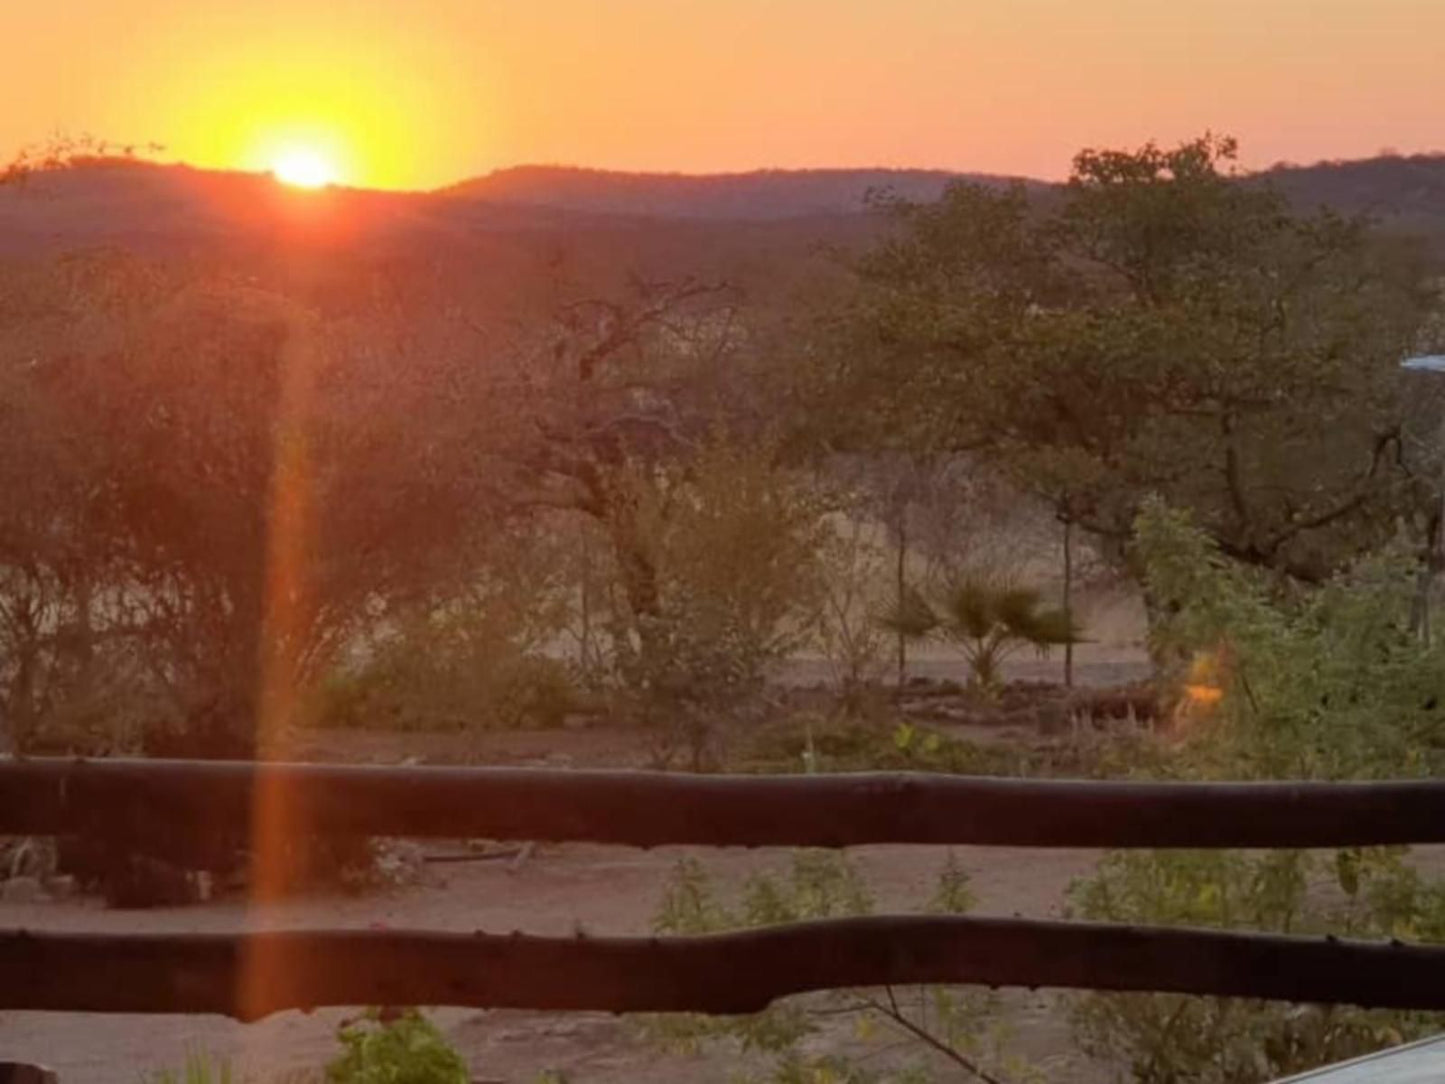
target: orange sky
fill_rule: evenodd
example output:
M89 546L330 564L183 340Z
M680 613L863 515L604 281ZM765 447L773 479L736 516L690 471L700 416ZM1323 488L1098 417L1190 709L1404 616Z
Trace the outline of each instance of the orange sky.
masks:
M0 156L57 131L166 145L166 156L204 165L264 169L297 145L324 154L350 184L424 188L521 162L561 162L614 168L701 171L829 165L921 165L1058 177L1079 146L1181 140L1207 128L1239 135L1249 165L1371 155L1384 147L1445 150L1445 0L480 0L0 0Z

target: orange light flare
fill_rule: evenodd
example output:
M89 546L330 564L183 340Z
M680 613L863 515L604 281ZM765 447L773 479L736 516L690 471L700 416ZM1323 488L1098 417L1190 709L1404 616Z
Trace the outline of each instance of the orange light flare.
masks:
M1223 698L1223 690L1216 686L1203 684L1186 684L1184 688L1186 697L1190 703L1197 706L1212 707L1218 704Z
M1175 726L1186 728L1197 726L1213 718L1224 700L1229 652L1223 645L1215 649L1197 652L1191 662L1188 673L1182 687L1182 695L1176 710Z
M281 351L282 387L273 459L268 525L265 610L260 635L261 674L256 725L257 760L285 762L294 758L290 734L301 713L298 679L300 652L317 607L312 571L315 553L314 473L310 454L308 424L322 348L314 317L300 306L276 299L272 316L279 316L287 331ZM291 888L311 817L295 793L263 779L252 796L248 907L261 916ZM267 1000L269 991L303 980L294 963L274 951L250 945L243 958L238 1001L243 1012Z

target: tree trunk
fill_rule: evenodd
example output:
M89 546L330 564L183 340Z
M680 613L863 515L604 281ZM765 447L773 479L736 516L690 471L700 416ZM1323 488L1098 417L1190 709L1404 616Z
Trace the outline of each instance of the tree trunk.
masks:
M900 503L896 525L897 545L896 578L896 596L899 615L905 610L907 591L906 568L908 548L908 539L906 505ZM897 634L897 688L901 695L906 683L907 653L907 636L901 627Z
M1072 554L1072 520L1065 517L1063 523L1063 593L1062 607L1072 628L1072 577L1073 573ZM1074 643L1071 638L1064 646L1064 686L1071 688L1073 683Z
M650 672L662 660L665 641L660 625L661 613L660 592L656 565L641 539L637 528L623 512L614 517L610 530L624 593L632 618L632 625L638 639L639 656L645 672Z

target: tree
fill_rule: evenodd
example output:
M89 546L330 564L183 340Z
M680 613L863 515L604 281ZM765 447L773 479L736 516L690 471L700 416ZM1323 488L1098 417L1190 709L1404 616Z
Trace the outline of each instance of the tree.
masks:
M222 279L205 283L135 259L103 254L64 261L45 275L27 319L9 325L5 375L30 402L25 418L41 431L4 448L4 466L22 475L69 470L71 481L49 493L16 488L0 528L14 540L5 565L10 578L33 567L85 594L69 621L116 639L138 671L131 685L161 699L152 748L237 755L251 751L258 732L275 733L296 719L306 691L361 625L465 565L469 536L492 523L489 478L464 454L461 434L480 427L442 388L419 383L400 365L383 378L341 347L324 317L299 302ZM25 531L25 524L50 523L49 532ZM424 433L412 426L419 417L435 426Z
M1156 492L1191 510L1224 550L1238 558L1317 581L1343 558L1393 531L1397 517L1421 506L1419 464L1409 453L1398 359L1412 344L1431 301L1418 260L1375 240L1364 220L1293 213L1278 192L1233 172L1234 142L1206 136L1170 150L1083 151L1064 190L1036 200L1020 187L1001 190L957 183L934 205L885 202L901 230L858 262L859 292L845 326L849 352L831 355L831 394L851 402L876 401L875 424L849 436L870 446L943 448L983 457L1049 504L1063 522L1088 528L1121 554L1142 499Z

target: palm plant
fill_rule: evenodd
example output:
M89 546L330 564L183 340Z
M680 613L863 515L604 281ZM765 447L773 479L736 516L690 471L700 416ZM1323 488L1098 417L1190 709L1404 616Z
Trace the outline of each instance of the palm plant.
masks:
M976 575L956 579L931 602L912 587L879 619L886 627L910 639L939 638L959 648L970 668L970 686L987 691L999 686L1002 662L1026 646L1045 656L1052 647L1081 641L1080 629L1068 610L1044 607L1038 590L1009 583L998 583Z
M955 581L942 597L943 615L939 630L942 636L958 646L969 663L973 683L987 689L997 686L1003 661L1023 647L1032 647L1041 655L1046 655L1052 647L1079 642L1080 632L1071 614L1064 610L1043 608L1041 594L1033 588L1007 584L998 585L976 577Z

